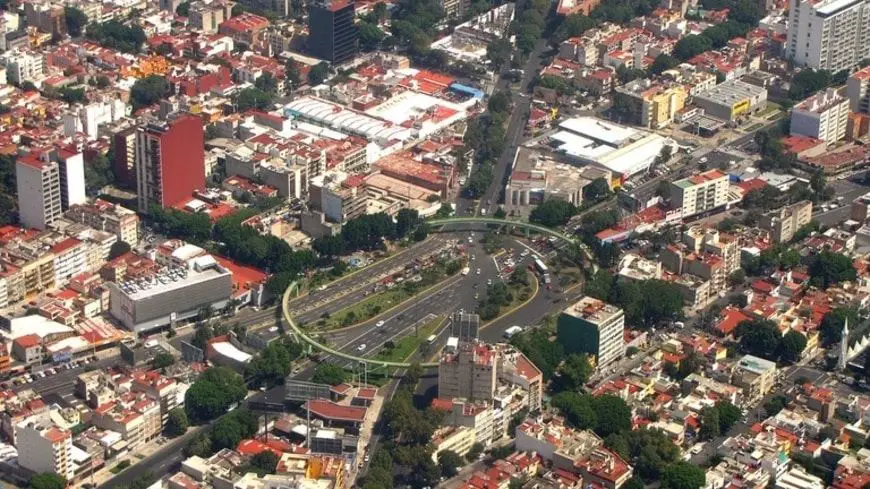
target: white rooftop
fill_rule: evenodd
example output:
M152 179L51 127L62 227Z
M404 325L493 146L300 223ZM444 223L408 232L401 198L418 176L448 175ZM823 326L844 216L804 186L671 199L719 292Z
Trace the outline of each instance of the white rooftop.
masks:
M395 125L386 121L375 118L320 99L308 97L292 101L285 106L285 116L299 116L323 123L336 130L360 135L370 139L386 141L393 140L404 141L413 138L414 132L410 129Z
M629 127L620 126L594 117L576 117L560 122L559 127L572 131L588 138L609 144L615 146L620 146L639 133L639 132Z
M37 314L20 317L9 320L10 325L8 334L9 338L13 340L26 335L35 334L42 338L54 334L59 334L73 332L73 329L60 323L54 321Z
M241 363L247 363L252 357L252 355L242 351L237 348L229 342L216 342L210 344L218 354Z

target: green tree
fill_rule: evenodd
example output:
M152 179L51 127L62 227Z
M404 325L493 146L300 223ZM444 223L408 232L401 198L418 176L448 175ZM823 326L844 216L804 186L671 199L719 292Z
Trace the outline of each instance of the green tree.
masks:
M455 452L451 450L446 450L438 453L438 463L442 476L448 478L453 477L458 473L458 469L465 465L465 463L462 458Z
M142 28L138 26L128 26L116 20L110 20L103 23L92 23L87 28L86 37L94 41L107 48L117 49L126 53L138 53L146 39L146 35Z
M810 275L810 284L814 286L826 289L830 286L845 281L853 281L857 278L857 274L850 258L842 254L825 250L818 254L811 263L808 270Z
M320 85L325 81L329 74L329 66L326 62L322 62L310 69L308 75L308 83L313 86Z
M738 326L737 333L740 338L740 345L742 349L753 355L775 361L782 336L776 324L769 320L751 320L741 322Z
M823 346L828 347L841 341L843 328L846 320L854 326L858 324L858 313L854 308L844 307L838 307L827 313L822 319L820 326L820 330Z
M130 97L133 103L133 111L152 105L168 95L170 91L169 83L165 77L156 75L150 75L135 82L131 88L130 93Z
M250 461L250 466L254 468L257 473L261 475L270 474L274 474L276 470L279 458L275 453L270 450L263 450L252 457Z
M662 474L661 489L700 489L705 483L705 471L699 467L686 462L679 461L665 468Z
M496 70L510 62L512 54L512 46L509 40L500 38L490 42L487 46L486 57L492 63Z
M185 411L183 407L176 407L168 412L166 425L164 429L165 434L170 437L174 437L179 436L185 433L189 425L189 422Z
M658 75L665 71L676 67L680 64L679 60L667 54L664 53L657 56L652 64L649 69L650 75Z
M86 26L88 22L88 17L80 10L74 7L66 6L64 8L64 17L68 34L72 37L78 37L82 34L84 26Z
M209 457L213 452L212 441L209 433L202 432L195 437L184 447L183 453L187 457L195 456L204 457Z
M28 489L64 489L67 485L66 479L59 475L52 473L45 473L32 476L28 483Z
M596 22L590 18L582 14L571 14L566 17L555 30L551 39L554 44L560 43L570 38L580 36L590 29L596 26Z
M475 442L471 447L465 457L468 462L472 463L476 461L483 453L485 446L479 442Z
M384 32L375 24L364 21L360 21L358 24L359 40L360 49L364 51L373 51L378 49L386 36Z
M673 56L682 61L686 61L699 54L712 49L712 43L709 38L699 35L690 34L685 36L676 43L673 50Z
M573 391L581 389L587 382L593 371L587 355L575 354L570 354L559 368L558 371L559 376L558 383L561 389Z
M721 433L721 425L718 408L714 407L707 407L702 410L701 415L701 427L699 435L703 440L710 440L720 435Z
M172 365L175 363L175 359L170 353L162 352L154 356L153 363L153 368L157 369L161 369Z
M343 383L346 377L345 371L339 366L327 363L320 363L315 369L312 381L316 383L332 385L337 385Z
M274 95L277 91L277 81L270 72L265 72L256 79L254 84L256 88L266 93Z
M779 349L779 353L782 360L791 363L797 362L800 358L807 344L807 340L804 335L794 330L791 330L784 335L781 341Z
M245 112L251 109L264 110L268 109L272 105L273 97L270 93L257 88L247 88L242 90L236 95L235 100L236 110L239 112ZM262 75L260 78L264 78Z
M190 3L189 1L185 1L181 3L180 3L176 9L176 14L183 17L187 17L189 14Z
M583 188L583 196L584 200L599 200L607 197L611 195L611 189L609 184L605 178L596 178Z
M774 416L782 410L788 403L788 399L782 395L778 395L773 397L766 401L763 407L768 417Z
M610 395L604 395L593 398L592 405L596 415L596 423L595 432L602 437L606 437L611 434L629 430L631 429L631 408L627 405L625 401L618 397Z
M202 422L211 420L226 412L230 407L244 399L247 389L241 376L226 367L212 367L205 371L200 377L188 390L185 395L185 408L188 418L195 422Z
M715 408L718 411L720 427L720 432L724 434L728 432L732 426L740 420L742 413L740 409L728 401L724 400L716 403Z
M115 241L110 248L110 252L108 256L108 261L118 257L130 252L131 248L129 244L123 241Z
M563 391L552 398L552 405L562 413L570 424L580 429L593 429L598 425L597 412L593 404L593 397L586 395L582 395L575 392L567 391Z
M566 224L570 218L577 214L577 208L572 203L559 199L550 199L535 207L531 212L528 221L550 227L560 226Z
M245 376L252 386L271 386L282 384L291 371L292 367L292 362L302 354L302 346L291 340L277 341L271 343L248 363L245 368Z

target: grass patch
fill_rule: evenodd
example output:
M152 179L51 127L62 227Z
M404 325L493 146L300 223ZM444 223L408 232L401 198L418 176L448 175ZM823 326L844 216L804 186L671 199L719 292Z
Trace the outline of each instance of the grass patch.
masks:
M130 467L131 463L129 460L123 460L116 465L112 468L110 470L111 473L116 475L118 474L129 467Z
M411 356L426 342L427 338L433 334L442 325L445 318L442 316L437 316L418 327L416 335L412 334L404 337L398 340L393 348L380 350L375 358L387 361L400 362L404 361Z
M330 316L322 318L315 323L319 329L329 330L354 325L371 319L413 297L443 280L457 273L461 268L461 263L456 260L446 264L438 264L422 272L420 280L416 282L406 281L396 285L392 288L369 296L363 300L344 309Z

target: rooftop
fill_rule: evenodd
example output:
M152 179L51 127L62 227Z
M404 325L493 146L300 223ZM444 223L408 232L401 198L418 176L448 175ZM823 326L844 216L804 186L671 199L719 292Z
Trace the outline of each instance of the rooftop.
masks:
M622 312L620 308L595 298L586 296L566 309L563 313L568 315L594 323L601 323L607 320L613 316Z

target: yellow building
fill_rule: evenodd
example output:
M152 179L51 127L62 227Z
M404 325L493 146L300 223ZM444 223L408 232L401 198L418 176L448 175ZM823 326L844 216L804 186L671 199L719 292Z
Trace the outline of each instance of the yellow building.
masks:
M676 114L684 108L689 94L683 85L675 83L668 83L654 82L648 79L633 81L617 88L614 97L614 107L618 110L629 116L633 123L646 127L657 129L666 127L672 123Z

